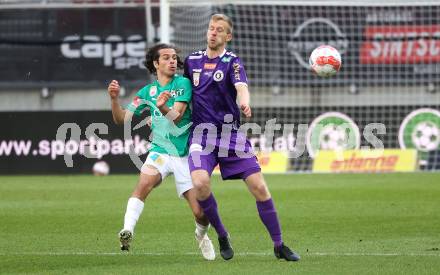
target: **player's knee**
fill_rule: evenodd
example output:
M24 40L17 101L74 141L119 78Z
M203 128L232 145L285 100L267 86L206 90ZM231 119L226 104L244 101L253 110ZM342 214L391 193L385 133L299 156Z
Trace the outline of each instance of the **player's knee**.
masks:
M268 190L267 186L263 183L262 183L258 185L257 185L256 189L259 194L268 194Z
M253 190L253 192L252 192L255 196L256 198L261 200L262 199L270 198L270 194L268 189L265 183L260 183L256 185L252 188Z
M204 183L197 185L196 183L195 188L198 195L198 199L206 199L208 195L209 197L210 191L210 189L209 184L203 184Z
M203 190L207 188L209 188L210 182L209 177L195 177L197 178L193 178L193 183L194 187L198 190Z

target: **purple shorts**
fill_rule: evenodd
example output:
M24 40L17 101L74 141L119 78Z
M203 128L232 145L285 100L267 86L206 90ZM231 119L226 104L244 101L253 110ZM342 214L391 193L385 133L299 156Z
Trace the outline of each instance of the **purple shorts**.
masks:
M246 139L245 142L244 150L234 148L235 142L234 142L227 147L225 146L220 146L220 140L218 137L217 142L212 142L211 145L206 145L207 142L203 141L203 145L196 143L192 143L189 150L190 151L188 160L190 172L201 169L207 171L210 176L215 167L219 164L221 175L224 180L235 179L245 179L252 174L262 171L256 157L253 153L250 142Z

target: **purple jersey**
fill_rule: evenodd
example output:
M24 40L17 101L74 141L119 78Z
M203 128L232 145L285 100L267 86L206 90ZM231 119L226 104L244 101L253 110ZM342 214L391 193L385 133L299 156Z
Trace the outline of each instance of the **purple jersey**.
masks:
M226 114L232 114L234 128L238 129L240 122L240 111L236 103L237 92L234 85L241 83L247 85L247 77L242 62L234 53L225 50L221 55L213 59L208 58L206 51L200 51L193 53L186 58L184 66L184 75L191 80L193 87L193 97L192 101L193 109L192 119L194 127L202 123L212 123L220 130Z
M236 103L237 93L235 85L239 83L247 85L247 77L241 60L234 54L225 50L220 56L213 59L208 58L206 51L195 52L186 58L184 66L184 75L191 80L193 88L192 113L193 131L190 138L191 143L189 161L190 171L204 168L210 175L216 165L219 164L223 179L245 179L250 175L261 170L246 135L237 131L240 126L240 111ZM204 137L204 131L202 126L201 132L197 132L193 129L201 124L212 124L217 128L217 132L212 132ZM204 150L210 146L214 146L212 151Z

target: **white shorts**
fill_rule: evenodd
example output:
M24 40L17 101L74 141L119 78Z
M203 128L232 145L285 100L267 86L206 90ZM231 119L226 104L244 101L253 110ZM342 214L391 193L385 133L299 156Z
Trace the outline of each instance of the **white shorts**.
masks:
M154 152L150 152L144 164L142 165L149 165L155 167L160 173L163 181L170 173L174 174L177 193L180 198L183 198L183 194L187 191L193 188L193 186L190 174L188 163L188 157L178 157L160 153Z

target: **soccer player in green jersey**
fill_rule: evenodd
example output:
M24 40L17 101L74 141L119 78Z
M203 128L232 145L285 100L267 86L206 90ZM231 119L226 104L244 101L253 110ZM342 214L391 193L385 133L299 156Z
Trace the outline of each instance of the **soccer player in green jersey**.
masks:
M108 85L108 90L111 100L112 113L115 124L122 124L130 120L133 114L140 115L149 107L152 119L151 126L153 137L149 154L141 169L138 183L128 201L124 221L124 226L119 235L122 250L129 250L135 226L143 210L145 200L154 187L158 186L165 177L173 172L178 196L186 199L194 215L196 225L195 236L204 258L208 260L215 260L215 253L212 243L207 234L209 222L198 203L192 183L188 165L188 146L189 128L191 120L191 111L188 105L191 101L192 93L191 84L187 78L176 74L177 69L182 67L183 63L180 59L174 46L162 43L154 46L147 51L145 65L149 71L157 76L157 80L139 90L131 103L123 110L118 101L120 90L119 84L115 79Z

